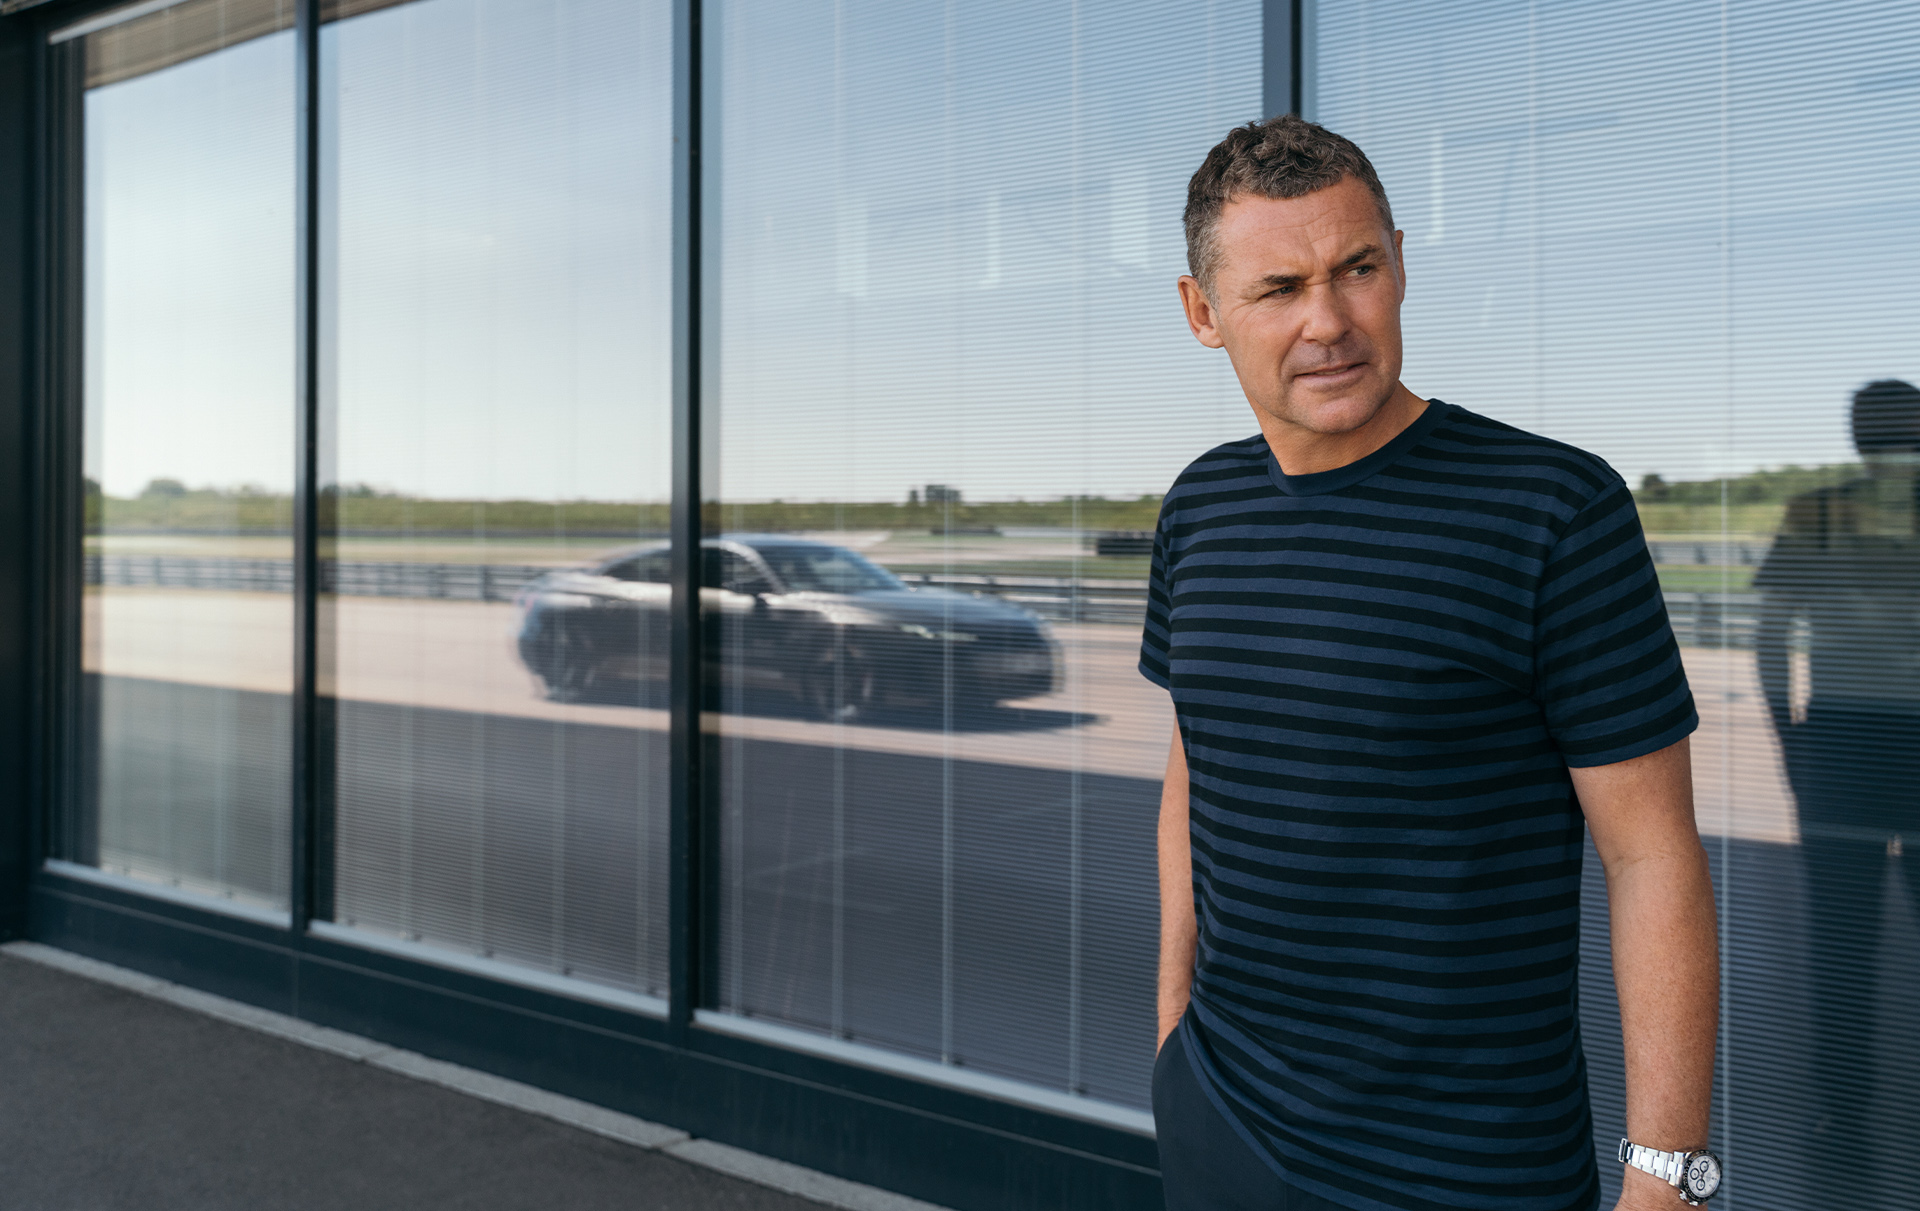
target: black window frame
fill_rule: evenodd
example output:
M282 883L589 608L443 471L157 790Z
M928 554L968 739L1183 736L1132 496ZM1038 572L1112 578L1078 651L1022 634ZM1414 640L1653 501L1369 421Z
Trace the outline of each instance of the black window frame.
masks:
M717 815L711 778L715 739L700 726L706 665L698 588L702 552L718 537L703 506L712 453L703 434L717 309L702 266L703 228L716 203L706 169L705 77L714 53L703 41L702 0L673 0L673 248L670 764L670 994L664 1018L319 935L310 926L331 918L333 707L323 587L336 526L321 467L323 417L319 382L320 0L296 0L297 171L295 600L296 640L291 906L285 925L79 873L49 855L87 856L88 838L58 835L86 762L85 703L78 700L80 561L80 280L83 40L49 43L50 34L125 7L125 0L9 0L0 16L0 464L16 472L0 482L0 729L17 740L0 748L0 775L26 791L0 810L0 938L24 937L682 1128L696 1134L966 1211L1157 1209L1161 1203L1154 1139L1104 1122L834 1055L808 1052L702 1026L695 1014L717 1004ZM1310 0L1263 0L1263 95L1268 112L1301 111Z

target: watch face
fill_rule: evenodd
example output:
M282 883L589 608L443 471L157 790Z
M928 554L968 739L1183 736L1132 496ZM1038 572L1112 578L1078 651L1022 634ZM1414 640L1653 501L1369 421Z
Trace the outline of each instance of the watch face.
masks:
M1722 1178L1721 1166L1717 1158L1712 1153L1703 1151L1695 1154L1687 1160L1683 1181L1687 1192L1692 1198L1704 1200L1712 1196L1720 1186Z

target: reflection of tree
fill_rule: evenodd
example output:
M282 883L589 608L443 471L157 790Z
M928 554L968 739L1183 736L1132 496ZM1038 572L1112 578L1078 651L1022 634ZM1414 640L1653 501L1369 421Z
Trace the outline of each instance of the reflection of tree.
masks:
M722 529L744 532L771 532L852 530L906 530L938 528L994 528L1012 526L1075 528L1086 530L1152 530L1162 501L1158 494L1114 498L1098 495L1064 496L1042 499L962 503L958 489L936 484L910 492L906 502L765 501L725 502L719 508ZM953 493L953 499L935 499L934 488Z
M1728 527L1737 534L1764 534L1776 531L1787 502L1806 493L1862 474L1861 463L1803 467L1795 465L1706 480L1669 482L1657 472L1645 475L1634 495L1645 529L1650 533L1719 533L1722 528L1724 506Z
M97 480L89 476L83 478L82 488L83 492L83 534L99 534L103 524L103 503L104 499L101 487Z
M629 538L667 531L667 504L640 502L428 499L352 483L323 492L323 516L346 533L497 535L553 537L571 535ZM285 534L291 525L292 496L252 486L230 488L188 487L175 480L154 480L136 498L99 495L96 484L88 490L89 525L119 532L164 531Z
M291 524L291 497L249 484L233 488L191 487L176 478L161 477L151 480L136 497L127 498L105 495L94 481L86 481L86 505L88 532L182 531L187 532L286 534Z
M924 498L917 492L910 502L776 501L720 503L705 510L710 530L773 532L855 530L924 530L936 527L1042 526L1091 530L1151 530L1159 511L1159 495L1115 499L1099 496L970 503ZM662 502L429 499L356 483L327 491L342 533L629 537L667 533L668 505ZM89 521L119 531L202 530L284 532L291 516L291 497L257 488L189 488L167 480L176 487L156 492L151 485L136 497L103 496L89 487Z
M1162 501L1157 493L1132 496L1081 495L971 502L953 485L929 484L911 489L905 501L725 501L707 506L708 529L759 532L956 528L1047 527L1102 531L1151 532ZM359 481L333 486L324 494L337 508L341 530L357 533L456 533L540 536L624 536L665 534L669 507L663 502L457 498L427 498ZM1648 533L1719 533L1722 499L1735 510L1735 531L1763 533L1774 529L1789 499L1862 473L1861 463L1823 467L1783 467L1720 480L1668 482L1657 474L1646 475L1635 495ZM291 515L291 497L256 486L191 487L176 478L155 478L136 497L107 497L90 478L85 487L89 527L105 523L118 531L224 528L283 532Z
M1859 462L1807 467L1790 465L1774 469L1763 469L1736 476L1699 481L1666 482L1657 472L1645 475L1635 498L1640 505L1657 504L1719 505L1723 502L1734 505L1783 502L1803 493L1861 475L1863 468Z

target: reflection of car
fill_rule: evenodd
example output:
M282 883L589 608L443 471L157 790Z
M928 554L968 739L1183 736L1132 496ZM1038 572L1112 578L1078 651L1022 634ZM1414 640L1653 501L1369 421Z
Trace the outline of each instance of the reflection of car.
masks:
M978 706L1052 692L1059 676L1055 645L1042 620L993 597L910 586L851 550L783 535L727 535L704 543L702 595L711 681L732 691L775 688L793 694L816 716L846 718L882 706L932 706L950 684L957 705ZM596 696L596 689L667 677L669 549L660 545L624 551L587 570L554 571L527 585L518 598L523 614L518 642L521 659L557 699Z

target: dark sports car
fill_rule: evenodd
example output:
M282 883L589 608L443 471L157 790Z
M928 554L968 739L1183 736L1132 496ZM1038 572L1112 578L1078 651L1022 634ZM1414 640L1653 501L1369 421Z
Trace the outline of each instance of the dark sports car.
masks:
M956 705L977 707L1052 692L1060 674L1055 644L1040 618L993 597L911 586L849 549L782 535L727 535L704 543L702 596L711 683L733 704L757 691L775 689L791 695L817 717L847 719L887 707L910 708L939 704L950 685ZM518 598L523 614L517 643L520 657L556 700L600 700L620 687L667 677L669 549L665 544L626 550L589 569L550 572L527 585Z

